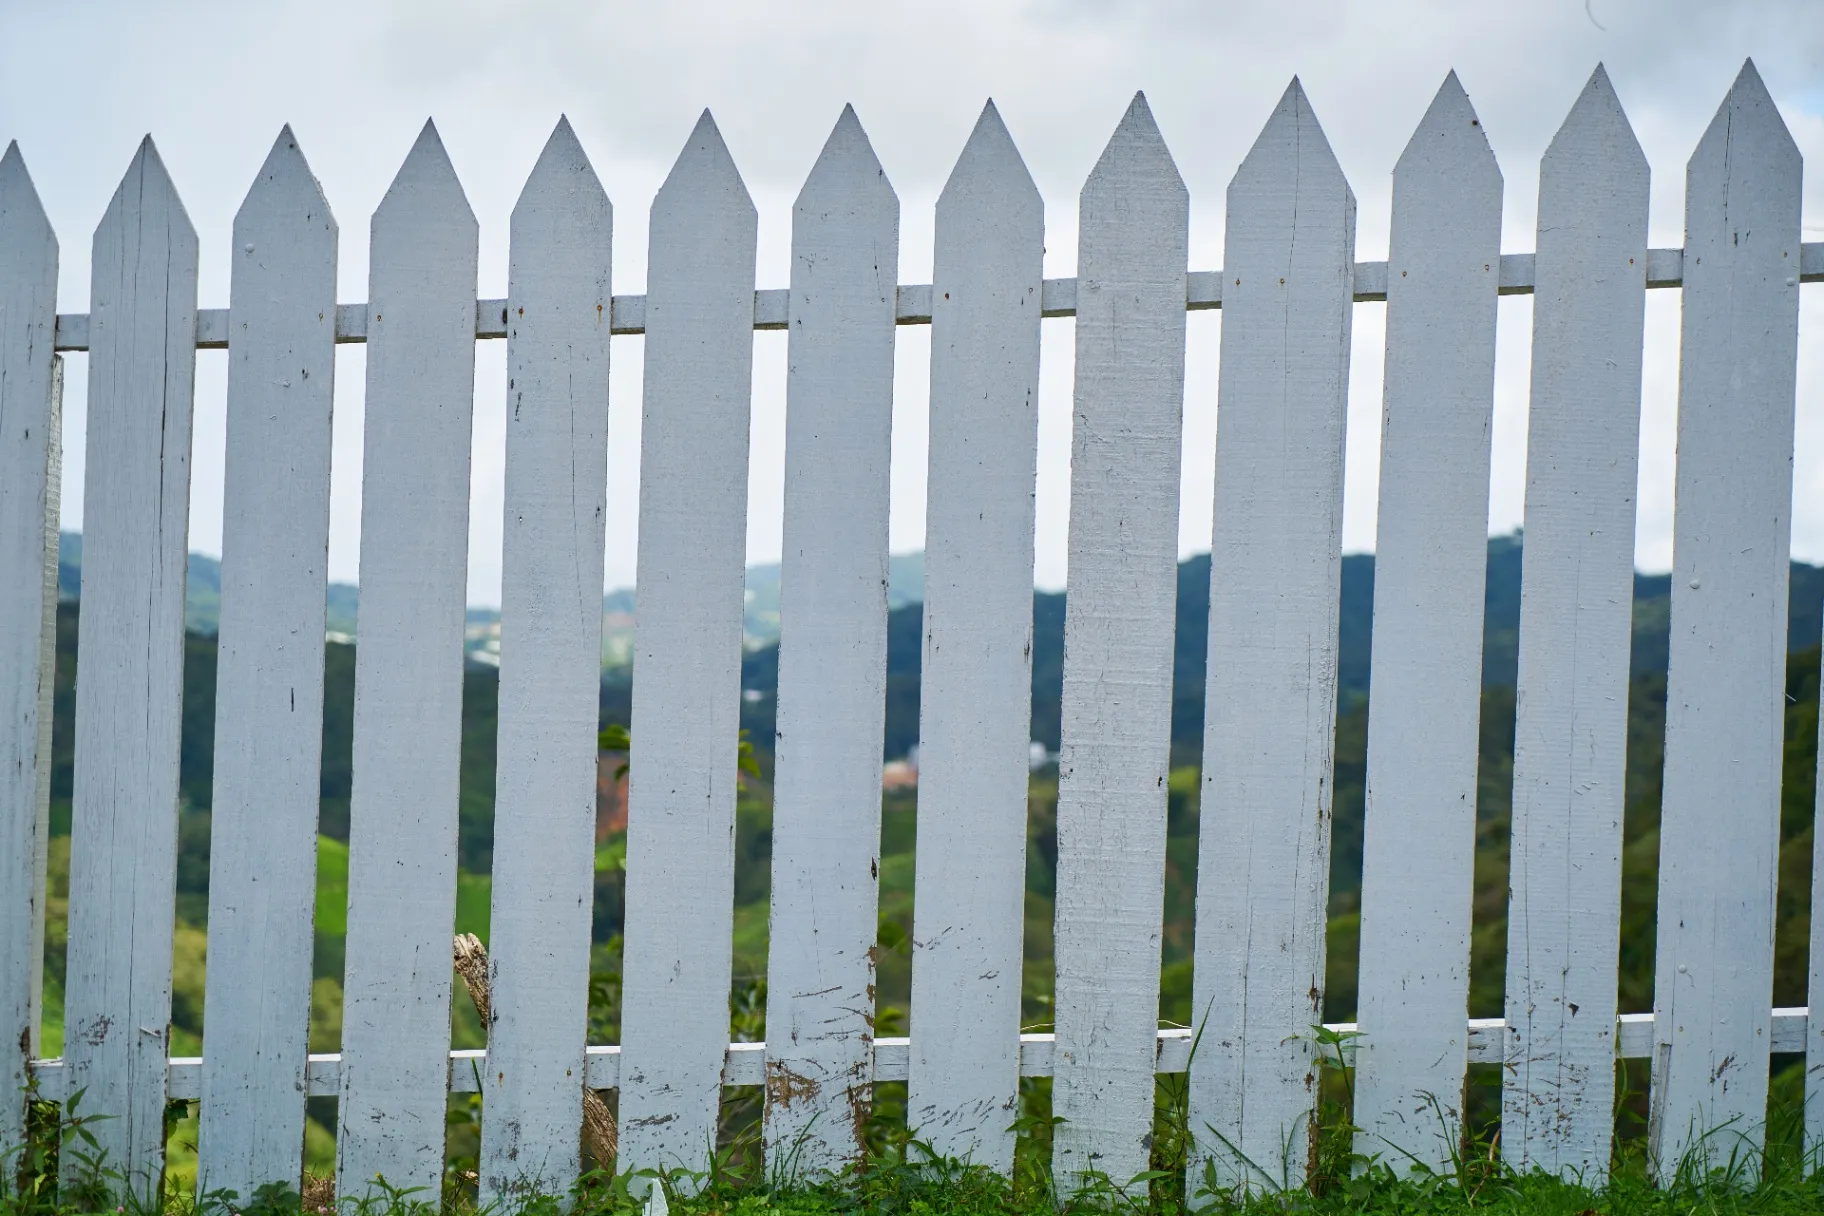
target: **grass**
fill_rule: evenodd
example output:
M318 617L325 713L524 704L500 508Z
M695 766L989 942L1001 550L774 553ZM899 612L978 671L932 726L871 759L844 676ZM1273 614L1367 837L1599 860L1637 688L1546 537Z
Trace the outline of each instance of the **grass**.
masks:
M1717 1134L1660 1186L1654 1183L1639 1137L1619 1137L1609 1180L1590 1188L1539 1173L1519 1174L1501 1161L1493 1125L1465 1133L1447 1169L1431 1172L1356 1153L1349 1115L1351 1075L1343 1063L1344 1036L1319 1033L1326 1061L1313 1168L1304 1183L1287 1189L1228 1195L1199 1162L1183 1074L1160 1077L1150 1167L1129 1181L1095 1178L1073 1193L1064 1193L1050 1172L1050 1079L1023 1080L1012 1176L935 1157L905 1130L898 1085L880 1084L865 1159L842 1175L812 1183L785 1181L766 1172L758 1150L758 1103L732 1102L721 1152L700 1171L638 1176L591 1171L568 1194L530 1193L514 1206L535 1215L618 1216L647 1210L635 1193L658 1184L675 1216L1073 1216L1106 1213L1158 1216L1447 1216L1458 1213L1517 1216L1787 1216L1824 1213L1824 1172L1803 1144L1802 1105L1778 1083L1762 1151L1745 1152L1746 1137ZM156 1202L125 1196L118 1175L95 1157L94 1115L83 1112L79 1093L66 1108L34 1101L28 1144L5 1155L5 1170L20 1181L15 1194L0 1197L0 1216L68 1216L109 1212L125 1216L507 1216L503 1209L478 1202L474 1156L480 1104L472 1095L453 1099L449 1141L452 1151L440 1196L384 1190L377 1198L334 1200L322 1178L306 1178L305 1196L276 1185L244 1200L226 1192L196 1198L187 1180L173 1172ZM74 1159L86 1182L61 1189L56 1182L60 1158ZM185 1104L173 1103L174 1123Z
M901 1150L872 1156L852 1173L810 1186L786 1186L734 1172L663 1179L671 1212L681 1216L838 1216L921 1216L942 1213L957 1216L1068 1216L1096 1212L1255 1216L1377 1214L1408 1216L1484 1213L1494 1216L1686 1216L1692 1214L1784 1216L1824 1211L1824 1181L1772 1170L1757 1180L1723 1170L1704 1177L1683 1176L1667 1188L1655 1188L1638 1172L1623 1173L1596 1191L1537 1174L1520 1177L1489 1160L1468 1161L1455 1173L1399 1178L1379 1164L1317 1192L1310 1189L1187 1205L1170 1180L1150 1180L1135 1198L1104 1182L1067 1197L1056 1194L1044 1179L1002 1177L979 1167L909 1159ZM112 1211L140 1216L318 1216L292 1191L272 1187L244 1202L226 1193L196 1198L176 1188L158 1205L126 1202L117 1206L99 1190L69 1197L0 1201L0 1212L45 1216ZM645 1212L626 1177L592 1172L569 1195L531 1195L524 1200L523 1212L610 1216ZM422 1196L393 1192L374 1199L341 1203L342 1216L485 1216L491 1210L460 1194L429 1203ZM691 1198L683 1197L693 1184L703 1188Z

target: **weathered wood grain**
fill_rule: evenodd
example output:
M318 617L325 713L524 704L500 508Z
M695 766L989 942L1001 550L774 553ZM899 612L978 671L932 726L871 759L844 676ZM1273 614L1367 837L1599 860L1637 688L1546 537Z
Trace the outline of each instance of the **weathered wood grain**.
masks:
M463 648L474 365L473 310L478 254L478 227L434 126L427 123L372 219L360 574L361 595L354 708L342 1076L338 1140L338 1196L358 1199L379 1175L394 1187L422 1187L436 1195L442 1173L456 868Z
M59 247L16 143L0 157L0 1062L0 1147L25 1143L27 1065L39 1050L49 788L61 446L60 397L53 346ZM0 1169L0 1196L12 1192L12 1171Z
M1055 948L1057 1057L1053 1113L1064 1118L1054 1138L1054 1173L1065 1190L1097 1171L1122 1186L1146 1167L1151 1136L1160 961L1185 345L1185 276L1188 254L1188 194L1143 97L1137 94L1083 188L1080 203L1068 586L1062 701Z
M1663 1176L1670 1176L1691 1153L1700 1167L1743 1152L1757 1164L1766 1111L1776 878L1779 838L1797 345L1801 157L1751 62L1745 65L1688 163L1667 716L1661 823L1651 1147Z
M702 1168L715 1142L729 1025L736 794L753 345L752 296L756 270L757 212L711 116L705 111L653 203L650 225L641 453L636 682L632 709L622 1035L625 1066L620 1099L621 1161L632 1168Z
M235 328L230 347L212 809L203 1093L198 1140L198 1195L224 1189L249 1197L264 1183L301 1184L305 1109L303 1099L310 1013L321 748L334 359L333 320L339 229L289 127L281 131L234 222L230 300Z
M1360 1044L1354 1106L1358 1151L1439 1169L1451 1160L1462 1114L1476 804L1483 614L1502 178L1479 121L1453 72L1440 89L1394 170L1367 761L1359 990Z
M510 1206L527 1190L567 1194L579 1167L593 890L596 758L607 471L611 205L568 121L560 119L521 193L511 223L499 720L492 880L490 1017L480 1164L481 1196Z
M79 639L65 1021L65 1058L88 1113L113 1116L91 1126L98 1150L137 1196L153 1194L163 1172L166 1063L170 1018L188 510L198 246L193 228L149 136L141 145L95 234L92 257L92 317L83 519L84 532ZM74 1179L82 1168L74 1153L63 1156L63 1172Z
M1207 1130L1197 1139L1225 1185L1301 1185L1311 1154L1318 1049L1308 1029L1322 1021L1336 695L1344 450L1351 315L1355 199L1298 82L1293 80L1229 187L1218 411L1193 1012L1203 1037L1191 1071L1191 1126ZM1190 1170L1201 1181L1201 1159Z
M870 1107L886 639L887 548L899 203L853 110L846 107L795 203L787 398L772 890L769 945L764 1140L769 1167L813 1175L840 1169L861 1156L863 1125Z
M907 1121L917 1138L941 1155L1011 1171L1018 1104L1018 1029L1020 1016L1031 695L1032 583L1044 202L992 102L984 110L936 206L918 810L911 1009L913 1037Z
M1518 1170L1540 1169L1593 1184L1607 1176L1613 1132L1621 870L1649 184L1649 168L1605 72L1598 67L1545 154L1541 166L1515 739L1506 982L1507 1068L1504 1076L1501 1154Z

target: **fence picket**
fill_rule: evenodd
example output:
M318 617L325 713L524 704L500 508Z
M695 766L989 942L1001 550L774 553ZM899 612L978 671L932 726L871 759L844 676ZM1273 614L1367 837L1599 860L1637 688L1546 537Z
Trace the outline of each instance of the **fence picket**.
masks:
M1801 157L1751 61L1745 65L1687 165L1685 262L1665 757L1661 828L1651 1147L1663 1175L1671 1175L1689 1152L1713 1163L1744 1150L1757 1162L1767 1101L1775 891L1779 839L1791 495L1796 383Z
M887 539L898 248L898 201L853 110L846 106L794 206L777 717L772 895L768 970L765 1144L769 1165L814 1175L858 1160L872 1093L872 1046L886 644Z
M1011 1171L1017 1103L1031 691L1032 582L1043 239L1043 202L994 105L988 103L937 203L932 315L931 394L916 872L908 1126L938 1154Z
M642 673L633 697L622 1019L621 1153L623 1166L703 1168L714 1148L729 1032L735 813L741 673L757 212L712 117L705 111L652 205L644 363L636 669Z
M300 1186L311 987L323 688L338 228L289 127L281 131L234 222L228 400L211 838L204 1065L198 1148L198 1195L226 1188L246 1197L267 1182Z
M1441 1170L1455 1151L1467 1065L1466 1019L1472 895L1486 542L1502 177L1469 100L1453 72L1444 82L1394 170L1368 739L1359 986L1361 1041L1355 1092L1355 1123L1368 1134L1357 1148Z
M1193 1017L1203 1034L1192 1068L1192 1126L1215 1128L1200 1139L1225 1184L1298 1185L1308 1165L1317 1047L1305 1029L1322 1021L1336 693L1344 446L1353 283L1354 197L1298 82L1293 80L1228 189L1217 440Z
M113 1117L92 1126L100 1154L141 1197L155 1190L162 1173L172 967L191 422L194 382L198 245L195 233L150 137L143 141L96 231L93 248L83 551L65 1012L65 1058L73 1089L86 1089L85 1110ZM63 1157L64 1177L77 1180L83 1168L74 1152Z
M0 1151L25 1142L27 1063L39 1050L54 645L61 448L60 398L53 347L59 248L16 143L0 157L0 1052ZM11 1170L0 1170L0 1197L11 1193L14 1181Z
M1065 1188L1095 1170L1122 1184L1147 1167L1152 1125L1161 935L1185 345L1185 280L1188 257L1188 194L1142 94L1137 94L1082 190L1080 204L1068 584L1062 699L1055 946L1057 1043L1054 1113L1066 1119L1054 1134L1054 1171Z
M455 884L478 227L434 127L427 123L372 219L360 574L361 595L354 707L347 934L338 1148L338 1194L357 1199L378 1175L395 1187L421 1187L436 1195L443 1169Z
M1604 70L1598 68L1544 155L1541 163L1512 809L1502 1153L1519 1170L1541 1169L1590 1182L1606 1177L1613 1133L1621 870L1649 182L1648 165Z
M508 376L498 748L492 881L490 1018L480 1168L483 1197L507 1203L529 1188L565 1194L577 1176L587 1022L590 932L593 912L593 845L607 471L611 205L568 121L559 119L512 213L508 302Z

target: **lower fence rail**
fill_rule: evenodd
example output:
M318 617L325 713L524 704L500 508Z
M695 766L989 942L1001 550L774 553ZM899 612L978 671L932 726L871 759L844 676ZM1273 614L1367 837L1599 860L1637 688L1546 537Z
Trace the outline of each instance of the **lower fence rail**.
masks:
M723 1068L724 1087L764 1085L765 1042L730 1043ZM1471 1064L1502 1064L1506 1024L1503 1018L1468 1019L1468 1059ZM1785 1007L1772 1009L1771 1052L1805 1053L1808 1007ZM1157 1032L1156 1071L1161 1074L1187 1073L1195 1034L1193 1029L1173 1028ZM1622 1014L1618 1022L1618 1059L1646 1059L1652 1053L1654 1014ZM909 1074L910 1038L885 1037L873 1041L875 1082L906 1081ZM478 1093L487 1057L486 1049L456 1049L449 1054L448 1088L451 1093ZM200 1100L203 1066L201 1057L173 1057L168 1060L167 1100ZM620 1087L621 1047L614 1045L587 1047L586 1080L590 1089L609 1090ZM335 1097L341 1089L341 1054L310 1054L306 1072L306 1091L311 1097ZM1053 1076L1054 1034L1021 1034L1020 1073L1026 1077ZM62 1058L33 1060L29 1068L40 1098L59 1102L67 1096L66 1071ZM1334 1023L1324 1028L1344 1037L1358 1032L1357 1023ZM1341 1045L1346 1063L1353 1054L1352 1041L1345 1037Z

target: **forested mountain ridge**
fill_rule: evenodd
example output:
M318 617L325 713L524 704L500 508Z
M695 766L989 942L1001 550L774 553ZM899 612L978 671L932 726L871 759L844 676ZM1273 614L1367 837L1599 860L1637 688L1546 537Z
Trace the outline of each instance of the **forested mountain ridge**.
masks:
M1200 753L1207 645L1210 560L1206 553L1178 563L1172 737L1174 765L1193 762ZM1512 688L1516 680L1521 592L1522 537L1514 535L1489 540L1484 613L1483 684L1489 688ZM1374 578L1372 554L1343 556L1339 621L1338 702L1344 713L1366 701L1369 686ZM918 681L922 660L922 603L911 603L889 613L885 757L901 757L917 742ZM1038 592L1034 595L1032 701L1032 738L1055 750L1059 744L1065 593ZM1665 674L1670 616L1670 575L1635 574L1631 672L1635 677ZM1793 562L1789 600L1789 650L1797 651L1818 645L1824 604L1824 568ZM743 707L743 724L756 740L771 740L778 648L769 646L751 653L744 664L743 687L763 694ZM604 707L611 712L626 712L628 677L611 675L604 688Z
M1504 979L1508 816L1510 807L1520 552L1517 538L1494 538L1489 549L1477 818L1470 1013L1498 1016ZM1620 968L1622 1009L1651 1008L1669 578L1636 576ZM1350 556L1343 562L1326 1018L1344 1021L1355 1005L1373 566L1372 557ZM1207 625L1208 557L1180 563L1160 1016L1181 1025L1190 1019L1204 659ZM1805 1001L1818 706L1818 633L1824 569L1793 564L1774 1003ZM178 912L173 1020L173 1050L194 1055L201 1040L217 649L214 637L192 631L186 639L179 819ZM326 643L312 1050L333 1051L339 1045L355 646ZM472 663L464 675L456 928L486 934L490 899L498 672ZM46 1043L61 1043L62 934L67 892L78 603L59 608L54 732L52 883L47 939ZM763 1006L773 807L765 779L744 788L738 805L734 956L737 1024ZM916 791L886 791L880 857L880 1026L902 1034L908 993ZM1025 1019L1039 1025L1049 1019L1056 850L1056 777L1038 773L1030 793L1025 945ZM617 835L597 851L591 1041L616 1042L625 849ZM885 756L901 755L917 738L922 606L914 602L890 611ZM1056 747L1065 600L1060 593L1034 596L1033 737ZM777 647L763 647L745 656L743 714L769 778ZM602 685L602 720L628 721L630 673L609 672ZM471 1008L455 1003L457 1045L479 1046L482 1033ZM330 1116L314 1112L310 1142L313 1159L327 1160Z
M1518 640L1520 545L1517 537L1490 540L1485 615L1484 681L1487 746L1511 754L1512 693ZM461 858L465 868L483 872L491 855L496 672L471 663L465 683ZM1201 749L1209 559L1206 554L1179 563L1172 744L1174 766L1195 764ZM1338 804L1347 795L1350 719L1365 715L1371 656L1373 557L1356 554L1343 558L1339 672ZM211 799L216 647L213 638L193 630L187 639L181 792L187 807L206 811ZM346 838L353 689L353 646L332 642L326 645L326 688L322 785L324 833ZM887 705L883 758L902 756L917 742L919 673L922 657L922 604L912 602L889 613ZM1039 591L1034 598L1032 737L1054 750L1058 745L1065 595ZM1662 703L1669 616L1669 576L1636 575L1632 669L1637 687L1655 686ZM53 794L55 824L67 825L72 754L77 604L67 602L60 613ZM778 657L776 644L752 651L744 658L742 723L763 755L771 750ZM1824 569L1792 563L1790 649L1798 653L1817 646L1824 598ZM602 690L602 720L626 723L630 717L632 672L608 672ZM192 558L192 585L219 586L217 570ZM1347 825L1338 820L1339 848L1346 853Z
M889 584L888 706L884 756L903 756L917 741L917 679L922 661L922 553L893 556ZM1174 680L1173 746L1176 763L1199 750L1208 619L1209 557L1203 553L1179 562ZM771 694L776 687L780 568L774 564L748 568L744 631L750 648L743 667L743 686L763 695L743 708L743 722L761 748L771 748ZM1512 688L1516 678L1521 591L1522 537L1518 534L1489 539L1485 588L1483 685ZM1339 708L1345 711L1367 695L1370 668L1374 564L1373 554L1353 554L1342 557L1338 681ZM1058 744L1065 592L1035 591L1032 737L1055 750ZM1635 574L1631 673L1638 676L1665 672L1670 618L1670 574ZM1824 568L1793 561L1789 597L1789 650L1818 645L1824 606ZM185 626L193 633L214 634L219 613L220 562L194 552L189 557ZM359 592L353 585L329 584L326 629L341 636L356 634ZM74 603L80 591L81 534L62 534L59 569L60 599ZM604 710L625 710L631 667L610 663L604 670ZM605 621L618 628L637 608L634 590L623 589L604 595ZM471 607L470 626L499 624L497 611ZM614 653L631 654L631 646L621 644Z
M780 564L774 563L747 567L743 635L749 648L756 648L776 641L779 635ZM221 590L220 559L200 552L188 553L185 617L186 630L212 636L218 629ZM631 620L637 600L633 587L607 591L603 598L603 655L605 667L625 666L631 651ZM921 598L923 582L923 553L894 554L889 561L888 607L895 610ZM468 653L481 661L497 660L500 613L496 608L471 605L467 611ZM327 588L326 632L352 637L357 629L359 591L353 584L330 582ZM80 596L82 534L64 531L59 537L59 597L62 602L75 602ZM486 644L490 638L496 643L491 650Z

